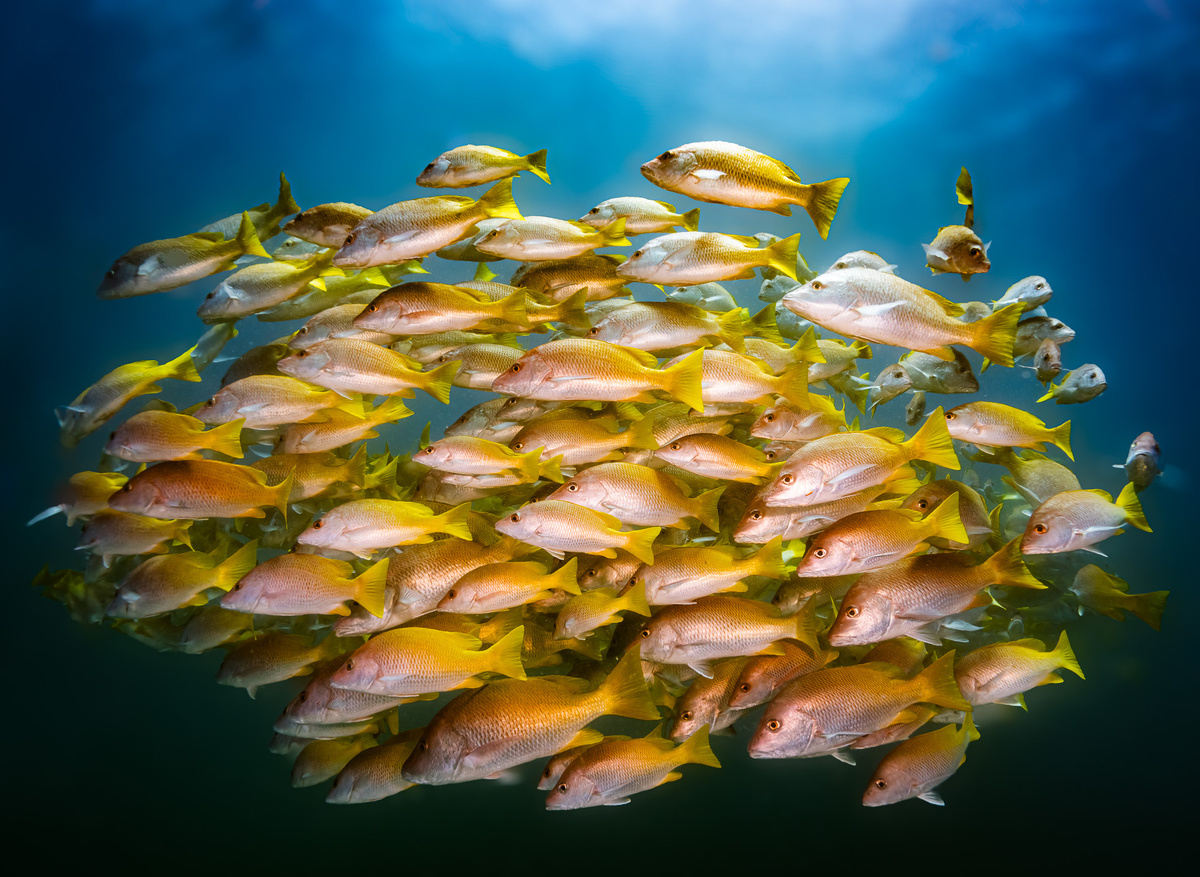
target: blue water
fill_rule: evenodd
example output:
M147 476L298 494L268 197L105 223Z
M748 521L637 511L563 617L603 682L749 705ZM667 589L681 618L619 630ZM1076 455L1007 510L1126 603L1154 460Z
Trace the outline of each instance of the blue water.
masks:
M18 838L36 841L40 862L269 873L402 868L496 871L506 862L553 872L691 871L711 861L767 873L806 867L862 871L1038 866L1094 860L1164 861L1195 811L1195 554L1195 275L1200 18L1196 4L1170 0L1125 3L1059 2L634 3L480 2L278 2L106 2L27 3L7 15L5 73L4 348L9 376L3 484L10 611L6 648L5 775ZM817 269L853 248L879 251L905 276L957 300L998 298L1010 282L1037 272L1057 291L1050 310L1079 333L1063 351L1067 366L1099 363L1110 389L1089 405L1045 409L1044 420L1072 419L1078 473L1085 486L1118 491L1126 446L1142 430L1154 431L1177 477L1142 494L1153 537L1135 531L1106 544L1112 567L1138 590L1172 589L1162 632L1093 616L1070 633L1088 678L1031 693L1030 710L990 724L944 792L944 810L913 802L869 812L857 803L875 758L853 768L835 761L749 762L742 741L717 740L723 771L700 768L622 808L547 814L535 789L486 783L413 790L374 806L325 806L322 791L288 788L289 761L265 752L270 725L290 692L264 690L257 701L212 682L220 657L160 654L112 631L78 625L26 584L42 566L72 566L75 535L57 522L22 526L70 473L94 465L100 436L71 453L59 448L52 410L121 362L174 357L202 332L193 310L207 286L123 301L98 301L92 293L113 258L141 241L177 235L270 198L284 169L302 206L341 199L374 207L425 194L411 180L437 154L460 143L489 143L523 153L547 147L552 187L524 175L513 188L523 213L575 217L614 194L661 197L636 168L672 145L730 139L787 161L806 179L852 178L828 242L819 240L808 221L703 204L704 228L742 233L803 231L801 250ZM919 244L962 217L952 187L962 164L974 177L977 231L992 245L992 272L965 285L955 276L929 278ZM983 387L1035 399L1033 378L1012 372ZM248 324L237 351L276 334ZM468 269L453 265L435 279L460 280Z

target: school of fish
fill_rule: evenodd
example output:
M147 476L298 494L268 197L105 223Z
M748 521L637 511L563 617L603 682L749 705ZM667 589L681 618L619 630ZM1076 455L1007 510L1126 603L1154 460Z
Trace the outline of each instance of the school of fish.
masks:
M1167 592L1137 593L1104 564L1098 543L1131 529L1151 531L1138 497L1161 471L1159 446L1147 431L1130 446L1121 490L1084 489L1072 471L1071 426L979 395L984 368L1030 364L1056 404L1087 403L1107 386L1099 366L1085 363L1062 375L1062 350L1075 333L1047 312L1053 290L1043 276L1017 277L994 302L957 303L914 282L877 254L854 249L817 274L798 252L800 238L702 231L701 209L627 194L602 201L576 220L522 215L513 196L514 177L549 179L545 149L528 155L468 144L439 155L415 179L419 187L480 190L415 198L374 210L341 201L300 208L282 174L278 198L179 237L143 243L117 258L97 294L113 300L195 285L201 337L189 351L114 369L58 411L62 442L72 448L117 417L96 469L77 473L33 523L59 513L79 528L85 568L42 572L36 583L81 621L108 625L161 650L225 652L217 682L247 690L292 685L295 694L275 723L271 751L294 754L293 785L327 784L330 803L374 802L412 787L508 776L535 761L548 810L619 804L718 759L714 749L744 745L754 759L830 756L852 763L861 749L887 747L861 799L865 806L941 798L936 788L964 764L967 747L990 732L983 704L1021 705L1034 688L1084 674L1064 627L1082 615L1133 616L1158 629ZM827 239L848 179L806 183L785 163L731 142L696 142L669 149L640 167L649 182L682 198L786 215L800 205ZM988 246L975 234L972 181L964 168L955 189L968 214L923 245L932 275L990 273ZM418 392L452 405L457 388L491 391L436 438L401 424ZM290 324L278 340L222 356L249 317ZM206 384L184 407L142 398L171 381ZM865 424L879 407L907 394L906 430ZM476 262L471 282L438 283L439 266ZM435 699L440 708L418 728L410 704ZM767 306L753 314L736 301L754 290ZM927 395L967 396L928 411ZM740 725L744 742L712 741ZM507 283L497 280L501 261L516 263ZM874 380L859 366L880 359Z

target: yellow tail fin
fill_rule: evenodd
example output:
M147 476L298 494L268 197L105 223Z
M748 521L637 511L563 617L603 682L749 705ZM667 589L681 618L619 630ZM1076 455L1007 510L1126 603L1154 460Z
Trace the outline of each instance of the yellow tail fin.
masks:
M1017 537L998 550L985 564L991 572L992 584L1033 589L1044 589L1048 587L1032 575L1023 561L1021 546L1022 537ZM1001 506L997 506L997 512Z
M920 687L920 700L951 709L970 710L971 706L962 696L954 676L954 660L955 652L951 650L920 673L912 680Z
M961 465L954 450L953 443L945 423L944 410L939 406L927 418L925 423L911 439L901 444L908 450L910 459L919 459L948 469L959 470Z
M697 231L699 220L699 208L696 208L681 215L682 223L685 230L690 231Z
M209 449L239 459L245 456L241 441L241 431L246 419L242 418L215 427L205 433L205 440Z
M525 160L528 162L528 170L549 184L551 183L546 167L547 149L542 149L525 156Z
M695 411L703 411L704 405L701 391L703 363L703 349L692 352L676 365L663 370L665 389Z
M1069 643L1065 629L1061 634L1059 639L1053 651L1053 653L1059 662L1059 666L1074 673L1082 679L1086 678L1085 677L1080 665Z
M765 249L768 267L788 276L794 280L797 279L797 261L800 232L775 242ZM833 205L836 212L836 198ZM807 208L812 215L811 208ZM832 220L832 213L828 219Z
M442 532L469 541L473 539L469 526L471 511L470 502L461 505L431 519L429 523L429 532Z
M625 609L644 616L650 616L651 612L646 595L646 588L644 579L639 579L620 599L620 605L613 608L616 610Z
M253 540L240 548L218 566L217 573L213 584L225 591L229 591L240 579L246 575L256 566L258 541Z
M491 671L510 678L523 679L528 678L522 661L522 651L524 639L524 625L519 625L504 636L483 654L487 657L487 669Z
M236 237L237 243L246 255L253 255L268 258L272 258L262 245L247 212L243 211Z
M660 717L658 710L651 699L643 674L639 648L635 647L625 653L612 672L600 686L605 705L605 715L619 715L631 718L657 721Z
M956 543L965 544L971 541L961 520L960 511L960 495L955 491L933 510L925 519L925 523L930 529L929 536L940 536L948 539Z
M476 205L478 210L486 217L518 219L523 219L512 196L512 178L505 178L492 187L480 197Z
M627 540L623 549L645 563L654 563L653 543L661 531L658 526L624 532Z
M578 596L581 592L577 580L578 557L573 557L546 577L544 583L546 588L559 589Z
M354 579L354 598L367 612L378 618L383 617L385 606L385 588L389 559L385 558L374 564L360 575Z
M823 240L827 238L833 219L836 214L840 199L845 188L849 182L849 178L839 178L812 185L810 188L809 201L805 208ZM790 274L795 279L795 273Z
M165 363L159 367L161 378L171 378L191 382L200 382L202 378L195 366L192 355L196 348L193 346L179 356Z
M1125 514L1128 523L1146 532L1152 532L1147 520L1144 515L1140 502L1137 496L1135 484L1128 482L1118 496L1115 503Z
M1008 367L1013 366L1013 345L1016 337L1017 325L1024 308L1021 304L1015 303L1006 306L974 324L975 332L971 347L992 362Z
M452 383L462 364L461 360L453 360L442 365L426 374L426 382L422 388L431 396L444 404L448 404Z
M711 749L709 738L709 724L703 724L676 749L676 759L680 764L687 763L703 764L711 767L720 768L721 764Z

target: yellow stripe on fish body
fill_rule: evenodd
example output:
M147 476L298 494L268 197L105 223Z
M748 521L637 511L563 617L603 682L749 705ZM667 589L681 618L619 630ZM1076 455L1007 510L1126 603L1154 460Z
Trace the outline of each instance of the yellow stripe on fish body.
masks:
M680 214L676 213L674 206L665 202L629 196L608 199L590 210L578 221L599 229L619 216L626 219L626 235L633 235L657 232L667 232L679 226L691 231L698 229L699 208Z
M1088 548L1095 543L1123 532L1122 527L1128 524L1148 532L1152 532L1136 494L1136 486L1128 481L1115 502L1105 491L1069 491L1055 494L1033 510L1022 540L1022 551L1027 554L1057 553L1079 549L1096 550Z
M1049 429L1044 422L1028 412L1000 403L984 401L977 401L955 407L944 413L948 428L952 437L984 447L1026 447L1042 451L1045 443L1055 444L1073 461L1070 445L1070 421Z
M770 462L762 451L724 436L709 434L698 434L679 438L657 451L655 455L666 462L698 475L756 484L761 484L773 471L776 464Z
M313 665L341 654L348 644L333 635L326 636L320 643L314 644L312 635L291 634L273 630L264 632L238 643L228 652L217 673L217 683L246 689L250 697L255 698L258 687L313 673Z
M549 184L550 180L546 170L547 150L542 149L524 156L493 146L468 144L446 151L429 163L416 179L417 185L439 188L464 188L519 175L523 171L529 171Z
M597 588L569 599L560 610L556 619L554 635L556 639L582 639L598 628L623 621L623 617L618 613L626 611L645 616L650 615L645 586L639 581L623 594L612 588Z
M599 229L583 224L542 216L531 216L523 219L507 220L477 239L474 244L480 252L520 261L544 261L565 259L585 254L597 248L609 246L627 246L631 244L625 236L625 220L621 216Z
M734 402L755 402L759 404L773 404L777 395L800 407L808 407L808 365L802 362L795 363L785 368L781 375L773 375L762 363L733 351L713 350L705 349L703 353L702 396L705 403Z
M132 416L115 431L105 447L105 453L134 462L156 462L166 460L201 459L203 449L237 458L244 457L240 437L244 420L235 420L206 431L203 422L191 416L168 411L146 410Z
M780 580L788 578L789 571L782 560L782 538L775 536L757 551L746 555L732 546L681 546L658 551L653 564L643 565L636 574L636 581L645 584L647 600L653 605L688 603L700 597L719 592L744 592L748 589L742 580L751 576L763 576Z
M558 467L562 458L552 458L543 462L541 446L523 453L515 451L497 442L471 436L451 436L437 441L423 448L414 455L413 461L440 471L466 475L485 475L513 471L521 474L529 481L535 481L542 476L561 483L562 477Z
M634 422L624 431L620 430L617 418L612 416L594 417L588 412L571 409L563 409L535 419L523 427L508 444L513 451L526 452L533 448L540 448L543 461L560 456L563 467L622 459L621 448L653 450L657 448L653 433L653 421L647 418Z
M635 301L610 311L588 331L588 337L642 350L655 351L694 347L706 341L711 344L722 342L739 351L744 350L742 313L736 309L722 314L714 314L694 305L678 302L641 302Z
M167 613L184 606L203 605L209 601L202 593L212 587L227 591L255 565L257 540L243 546L222 562L218 562L216 553L192 552L154 556L144 561L123 580L105 613L116 618L144 618Z
M253 375L235 381L222 388L192 413L194 417L208 424L218 424L244 418L244 428L261 429L298 423L327 409L338 408L362 416L362 400L349 400L336 392L312 385L292 377L281 375Z
M414 280L391 288L377 295L352 322L355 327L402 335L429 334L451 330L469 330L490 319L523 326L527 324L524 290L516 289L507 297L494 301L486 294L466 287Z
M839 520L809 542L807 553L797 568L797 576L828 576L845 575L879 568L928 547L928 538L942 536L965 544L967 536L958 512L959 496L953 493L927 517L921 518L919 512L903 509L863 511Z
M285 453L317 453L338 448L359 440L373 438L378 435L373 429L383 424L394 422L413 414L401 398L389 398L372 409L363 412L363 416L340 408L328 409L308 420L287 426L284 430L278 448Z
M265 474L251 467L209 460L164 461L141 471L126 483L109 501L112 508L159 518L218 518L265 517L262 507L273 506L286 516L294 481L290 473L280 484L268 486Z
M881 806L916 797L936 805L945 803L933 789L954 774L965 761L968 744L980 738L968 711L960 729L950 725L905 741L887 753L877 766L863 796L863 806Z
M518 285L530 292L543 295L555 302L560 302L581 291L585 292L587 301L602 301L621 294L627 281L616 273L617 267L623 262L625 257L617 254L602 255L590 253L569 259L538 262L524 264L517 268L509 281L514 285Z

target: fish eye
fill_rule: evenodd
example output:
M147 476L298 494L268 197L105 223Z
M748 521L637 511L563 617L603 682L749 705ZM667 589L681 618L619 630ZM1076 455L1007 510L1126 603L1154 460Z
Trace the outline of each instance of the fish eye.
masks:
M982 251L980 247L975 246L971 246L969 250L969 254L973 257L977 257L981 255Z
M598 573L598 568L594 567L588 569L585 573L585 577L595 577Z
M368 304L365 310L370 313L374 313L378 311L378 307L372 303L373 304Z
M823 288L824 284L816 280L811 282L811 288L818 290Z
M848 607L845 612L845 617L852 618L858 617L860 613L860 609L857 607Z
M557 787L557 791L560 793L567 793L569 786L565 783L560 783Z
M632 258L637 258L643 255L644 251L643 249L639 249L632 254Z
M354 243L356 238L356 233L351 233L344 242L343 246L350 245Z
M887 783L884 779L880 779L875 781L874 785L878 790L883 790L887 788Z
M666 151L658 156L658 161L667 161L673 157L673 153L670 151Z
M828 554L827 550L823 547L821 547L816 549L812 552L814 557L819 558L823 558Z
M112 432L110 432L110 440L115 439L116 432L114 431Z
M435 164L433 161L426 166L425 170L428 171L433 169Z
M751 512L750 517L754 521L761 520L763 516L763 512L759 509L756 509Z
M300 358L306 357L310 352L306 349L297 352L295 355Z
M303 335L309 332L309 326L303 326L297 330L297 335Z
M685 710L680 713L679 719L683 721L690 721L693 716L693 712L690 710Z
M106 272L106 276L111 278L116 276L118 271L117 265L115 264Z
M593 336L598 335L600 331L598 327L593 327L589 329L587 334Z
M795 479L794 475L790 473L783 475L780 479L782 483L786 485L790 485L794 483Z
M217 292L213 291L211 292L210 292L205 296L205 300L210 300L214 298Z
M1063 328L1064 324L1058 321L1054 321L1051 325L1051 328L1057 330Z
M570 492L577 492L579 488L577 483L573 482L567 483L567 490Z
M133 488L132 481L128 481L122 486L121 491L124 492L131 492Z
M312 529L317 530L321 529L323 527L324 523L323 519L315 521L312 525Z
M515 513L510 516L509 520L514 523L520 521L520 517L519 513Z
M240 581L233 586L233 590L236 591L240 590L241 586L241 585Z
M1041 290L1045 287L1044 283L1038 282L1040 283L1035 284L1035 289Z
M515 450L521 450L524 446L524 442L519 441L515 441L509 446Z
M772 731L777 731L781 728L781 724L777 719L772 719L766 723L766 727Z
M542 776L545 778L549 778L552 772L550 767L552 766L548 765L543 772Z
M1046 533L1048 529L1046 525L1042 523L1039 523L1034 525L1033 529L1035 533L1042 534Z
M298 696L298 700L302 703L306 702L308 695L307 690L302 690Z
M588 211L588 215L597 214L599 213L599 207L595 207Z
M916 503L917 507L923 510L928 508L929 504L928 500L924 499L919 499Z
M455 589L451 589L451 590L447 592L446 597L449 599L454 599L457 593Z
M429 748L429 741L422 739L418 745L419 750L422 752L427 752Z
M743 683L739 686L739 690L743 692L749 692L751 689L751 685L748 683Z
M843 261L837 261L834 266L835 269L843 269L847 267L847 263Z
M435 451L432 445L430 445L423 449L422 449L421 453L426 454L431 454Z
M649 638L650 634L649 628L644 628L640 633L640 637L645 638Z
M681 450L681 442L673 442L670 446L670 450Z
M957 415L955 412L951 411L952 412L946 412L944 416L946 420L952 420L956 419Z
M345 669L349 671L354 669L354 663L352 658L345 663Z
M774 413L769 413L764 416L764 421L768 423L773 422L776 416Z
M765 451L764 454L765 458L769 461L774 460L777 455L777 451L771 450L769 451Z
M521 367L520 363L516 363L511 367L510 372L513 373L517 373L520 371Z

